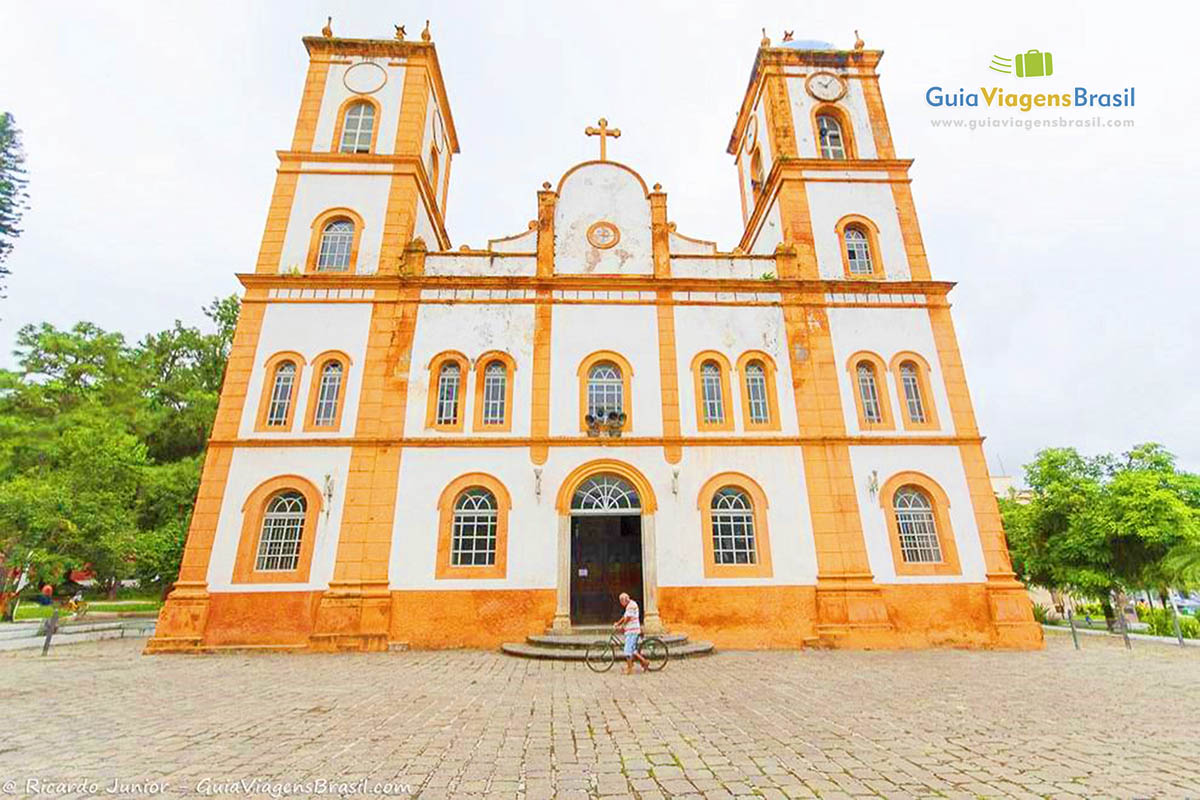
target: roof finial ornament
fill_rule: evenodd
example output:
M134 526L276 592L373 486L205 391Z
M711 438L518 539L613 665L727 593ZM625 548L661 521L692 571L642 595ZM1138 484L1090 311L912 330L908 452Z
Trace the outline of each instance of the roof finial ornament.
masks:
M404 25L394 25L395 31L395 39L399 41L404 41L406 33Z
M856 38L854 45L854 51L860 51L864 49L865 44L860 35L859 34L858 29L854 31Z
M426 42L432 41L431 40L430 22L427 18L424 28L421 33L421 39Z
M762 38L760 42L760 47L769 47L771 43L770 38L766 35L765 26L762 30Z
M332 17L328 16L326 25L321 29L321 34L326 38L333 38L333 33L331 25L332 21Z
M793 41L793 37L794 31L784 30L782 42L789 42Z

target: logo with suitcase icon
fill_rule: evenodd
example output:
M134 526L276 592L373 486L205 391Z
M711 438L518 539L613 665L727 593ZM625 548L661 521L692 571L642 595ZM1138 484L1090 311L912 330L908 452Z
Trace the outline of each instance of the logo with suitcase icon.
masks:
M994 71L1015 75L1021 78L1046 77L1053 74L1053 62L1052 53L1031 49L1023 53L1018 53L1012 58L994 55L989 68Z

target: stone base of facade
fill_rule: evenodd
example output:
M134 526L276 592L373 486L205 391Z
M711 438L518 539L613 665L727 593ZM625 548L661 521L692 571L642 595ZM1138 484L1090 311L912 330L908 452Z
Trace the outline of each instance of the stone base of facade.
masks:
M1044 641L1023 588L1013 581L970 584L877 584L850 582L789 586L659 587L659 609L664 628L711 642L722 649L794 649L809 647L900 649L938 647L1040 649ZM326 592L242 592L170 597L160 614L157 630L145 653L198 652L235 648L325 651L386 651L398 642L415 649L498 648L500 644L547 631L555 617L555 590L470 590L346 591L344 587Z

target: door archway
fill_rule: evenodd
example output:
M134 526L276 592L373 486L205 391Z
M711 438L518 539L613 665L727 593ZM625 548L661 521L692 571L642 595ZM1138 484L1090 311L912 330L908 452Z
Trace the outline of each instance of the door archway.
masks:
M641 602L646 630L661 630L657 609L656 556L654 524L655 499L653 489L639 470L623 462L608 459L590 462L574 469L560 485L556 505L559 515L557 600L553 629L568 630L573 626L610 622L620 616L615 597L624 590Z

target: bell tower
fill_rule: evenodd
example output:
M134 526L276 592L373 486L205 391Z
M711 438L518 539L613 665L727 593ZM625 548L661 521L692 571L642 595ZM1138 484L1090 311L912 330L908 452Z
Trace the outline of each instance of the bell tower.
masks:
M770 254L780 242L795 245L802 277L847 278L841 253L828 236L844 216L855 213L871 218L870 232L881 245L900 245L882 256L886 280L930 278L909 185L908 171L912 161L897 159L880 90L877 68L884 52L865 49L860 38L853 50L838 50L823 42L785 41L775 46L765 36L755 58L750 78L727 149L735 159L742 202L744 230L739 246L747 252Z
M310 59L290 149L278 152L280 164L255 272L260 273L338 271L361 274L396 273L407 245L419 237L430 250L448 249L450 243L444 222L452 158L460 149L436 51L428 25L416 40L409 40L400 26L394 39L354 39L325 35L302 39ZM353 237L349 263L318 263L322 228L333 221L344 221Z

